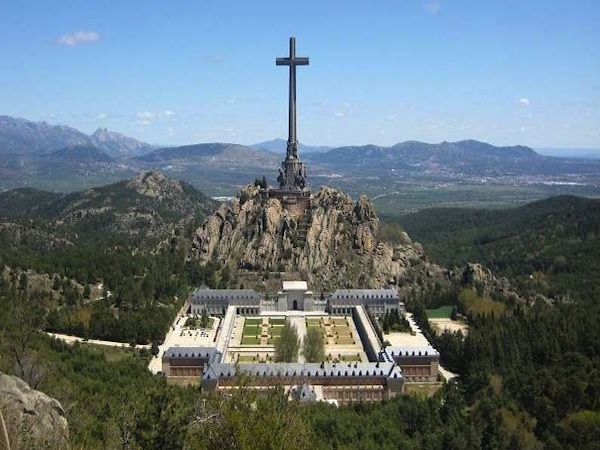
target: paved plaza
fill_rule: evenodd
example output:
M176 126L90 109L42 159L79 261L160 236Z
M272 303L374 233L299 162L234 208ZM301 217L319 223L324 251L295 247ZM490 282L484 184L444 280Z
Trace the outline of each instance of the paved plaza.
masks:
M212 321L212 327L205 329L198 327L200 326L190 327L185 326L187 320L190 316L180 314L175 319L167 334L163 343L159 347L159 352L157 356L152 358L148 366L150 371L155 374L162 370L162 356L167 349L171 347L214 347L217 339L217 331L220 325L221 319L217 317L211 317Z
M404 333L394 332L384 335L384 339L389 341L392 347L400 347L404 348L429 346L431 344L422 333L421 328L415 323L412 313L406 313L406 318L410 325L412 332L410 333ZM440 363L439 368L440 374L447 380L457 377L458 375L447 370Z

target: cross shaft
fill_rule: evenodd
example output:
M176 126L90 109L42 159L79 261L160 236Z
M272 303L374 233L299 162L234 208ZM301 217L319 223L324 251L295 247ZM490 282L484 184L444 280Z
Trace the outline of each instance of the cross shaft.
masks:
M296 57L295 52L295 37L290 37L290 42L289 57L277 58L276 61L276 65L289 66L290 70L289 75L289 124L286 159L293 158L297 158L297 149L298 145L296 123L296 66L307 65L309 64L309 58L305 57Z

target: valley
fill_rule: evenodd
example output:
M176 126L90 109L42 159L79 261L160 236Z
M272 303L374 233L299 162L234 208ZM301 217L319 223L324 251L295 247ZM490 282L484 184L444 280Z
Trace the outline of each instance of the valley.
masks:
M364 194L373 200L378 210L384 214L405 214L432 207L506 208L557 195L600 196L600 160L594 159L543 156L524 146L500 147L477 141L468 140L435 144L407 141L390 147L370 146L332 148L315 146L305 157L310 166L308 181L311 186L329 186L346 192L354 197ZM159 170L170 177L184 180L211 197L234 196L250 180L265 175L270 186L276 185L275 175L279 165L278 142L250 146L222 143L210 143L158 148L106 130L100 130L90 138L76 130L2 116L0 123L0 154L5 159L0 168L0 190L27 187L58 192L72 192L101 186L130 178L140 171Z

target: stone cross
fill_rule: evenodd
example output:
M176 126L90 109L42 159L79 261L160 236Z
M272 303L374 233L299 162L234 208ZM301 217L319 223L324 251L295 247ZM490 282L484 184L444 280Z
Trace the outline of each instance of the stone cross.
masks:
M295 37L290 37L290 42L289 57L276 58L276 65L281 66L279 65L289 66L289 126L286 159L297 158L298 144L296 132L296 66L307 65L309 64L309 58L303 57L296 57L295 52Z

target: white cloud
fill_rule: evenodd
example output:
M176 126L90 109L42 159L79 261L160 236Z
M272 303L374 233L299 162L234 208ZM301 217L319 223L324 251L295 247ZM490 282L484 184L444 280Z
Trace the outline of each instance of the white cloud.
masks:
M529 106L530 104L531 103L529 98L528 98L523 97L518 99L518 103L522 105Z
M345 117L346 115L346 113L342 112L335 112L335 116L338 117Z
M96 115L96 119L99 120L103 120L107 118L107 114L103 113L100 113Z
M167 119L173 118L177 114L172 110L168 109L160 112L145 111L136 113L135 116L135 123L142 126L149 126L156 122Z
M429 1L431 2L427 2L423 5L426 12L430 14L436 14L440 11L441 7L439 2L435 1Z
M150 120L154 118L155 116L156 115L152 112L140 112L136 114L137 118L141 119Z
M56 41L58 44L73 47L80 44L85 43L89 43L98 41L100 37L100 33L93 31L79 31L74 33L60 36Z

